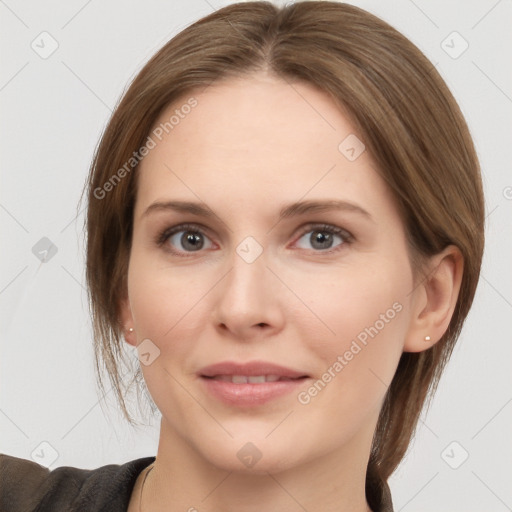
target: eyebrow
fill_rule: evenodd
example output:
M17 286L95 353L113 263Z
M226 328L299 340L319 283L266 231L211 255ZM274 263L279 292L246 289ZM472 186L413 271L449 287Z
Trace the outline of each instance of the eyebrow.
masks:
M279 220L301 215L315 213L320 213L334 210L339 211L353 212L361 215L369 220L373 220L371 214L361 207L348 201L330 199L332 200L313 200L294 202L281 208L279 215ZM141 217L145 217L151 213L161 211L177 211L207 218L218 217L206 204L197 202L172 200L173 201L158 201L151 204L143 213Z

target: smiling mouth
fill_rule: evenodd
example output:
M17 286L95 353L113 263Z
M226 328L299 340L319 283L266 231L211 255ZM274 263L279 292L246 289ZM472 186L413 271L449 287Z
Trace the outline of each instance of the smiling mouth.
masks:
M202 375L202 377L206 379L232 383L235 384L259 384L276 382L281 381L298 381L309 377L305 376L295 377L295 378L269 374L271 375L222 375L208 376Z

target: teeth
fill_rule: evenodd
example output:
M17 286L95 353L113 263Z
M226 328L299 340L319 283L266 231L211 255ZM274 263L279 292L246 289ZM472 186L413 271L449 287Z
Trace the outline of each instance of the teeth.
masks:
M263 383L267 380L265 380L265 376L249 376L248 378L248 382L251 383L255 384L258 383Z
M258 384L268 382L275 382L279 380L292 380L285 377L281 377L277 375L267 375L253 376L235 375L231 376L227 375L220 375L215 377L215 379L227 382L231 382L237 384L247 384L245 383Z

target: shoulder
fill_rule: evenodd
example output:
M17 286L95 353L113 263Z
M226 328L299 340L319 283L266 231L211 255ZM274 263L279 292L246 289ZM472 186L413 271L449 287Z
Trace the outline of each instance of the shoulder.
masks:
M112 464L93 469L86 469L64 466L51 470L31 461L3 454L0 454L0 509L12 512L37 510L41 512L77 511L81 510L96 511L108 510L114 512L118 510L124 512L127 508L135 481L142 470L154 461L156 457L149 457L133 460L121 465Z

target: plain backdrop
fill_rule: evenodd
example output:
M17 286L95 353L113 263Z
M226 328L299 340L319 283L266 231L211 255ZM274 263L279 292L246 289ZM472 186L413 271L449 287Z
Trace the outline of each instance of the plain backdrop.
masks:
M0 452L37 461L53 468L65 465L92 468L157 454L159 415L145 427L129 428L120 415L110 392L103 401L95 387L90 323L84 286L83 213L76 210L96 142L126 85L154 52L188 24L228 3L210 0L151 1L117 0L30 1L8 0L0 2L2 62L0 73L0 97L2 109L0 214L2 251L0 283L1 332ZM390 481L396 511L500 512L512 509L512 402L511 287L512 133L512 3L508 1L375 0L351 2L383 18L412 40L434 63L458 100L474 138L483 171L487 214L487 243L481 279L474 305L430 410L422 415L419 430L406 458ZM46 263L37 258L38 247L55 245Z

